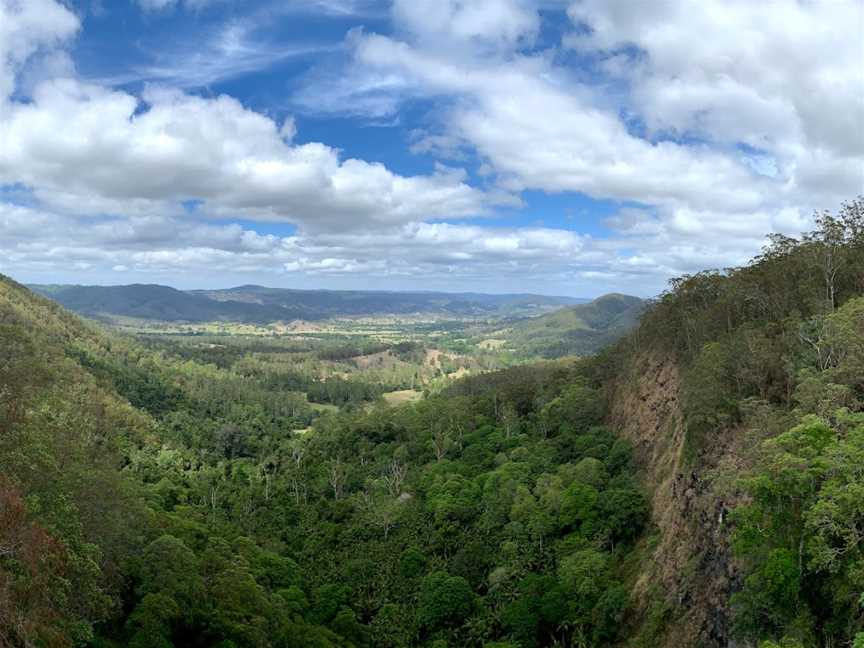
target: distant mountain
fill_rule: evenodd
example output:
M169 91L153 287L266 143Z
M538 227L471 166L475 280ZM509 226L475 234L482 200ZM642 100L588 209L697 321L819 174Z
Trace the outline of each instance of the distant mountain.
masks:
M638 323L638 318L648 303L637 297L614 293L602 296L590 302L565 308L537 317L523 320L514 324L507 336L513 346L526 352L548 358L561 357L567 355L584 355L592 353L626 333Z
M199 295L192 294L161 285L134 284L125 286L29 286L35 291L56 301L68 309L86 316L99 319L109 319L114 316L174 322L232 321L243 322L275 321L285 316L280 309L269 308L256 304L220 303Z
M197 322L220 321L264 324L276 321L297 320L318 320L340 317L375 316L424 314L441 317L478 318L521 317L549 312L564 306L582 303L588 300L575 298L521 294L498 295L475 293L296 290L247 285L229 289L183 291L160 285L134 284L122 286L38 285L29 286L35 291L82 315L105 320L120 317L172 322Z

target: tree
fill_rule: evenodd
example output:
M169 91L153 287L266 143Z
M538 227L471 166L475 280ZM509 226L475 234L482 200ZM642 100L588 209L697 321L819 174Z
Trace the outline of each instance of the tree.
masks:
M149 593L140 601L131 614L127 623L127 627L131 634L129 645L135 648L172 648L171 640L174 623L180 619L181 615L180 607L172 597L161 593Z
M841 308L826 318L825 344L831 359L830 365L836 369L832 372L837 381L847 384L860 390L864 385L864 297L848 300Z
M369 499L367 509L369 518L375 527L379 527L383 532L385 543L389 537L390 532L396 524L404 504L390 497L386 494L372 494Z
M260 646L266 645L269 620L273 618L272 608L267 594L248 571L242 561L235 560L209 575L207 583L207 597L213 608L209 615L209 623L223 638L236 642L237 645Z
M372 645L382 648L407 648L411 645L412 635L412 615L404 606L391 603L385 603L374 617L371 626Z
M403 578L410 579L414 578L422 573L426 565L426 557L422 551L416 547L409 547L402 552L400 558L399 567L400 573Z
M576 464L573 469L572 475L575 481L591 486L597 489L602 489L606 484L609 478L606 468L601 460L593 457L585 457Z
M590 536L598 529L598 520L599 510L598 506L599 492L592 486L575 481L566 488L562 495L562 500L558 520L559 527L567 529L581 529L583 534Z
M331 622L330 627L338 634L348 640L355 645L364 645L368 634L367 629L359 622L355 613L350 607L344 606L339 611Z
M431 441L436 460L439 462L443 460L449 450L450 442L448 431L443 421L436 421L432 424Z
M187 615L201 599L204 589L204 582L200 576L198 560L195 554L179 539L170 535L162 535L147 546L144 550L140 561L138 593L142 598L149 594L158 594L173 599Z
M0 320L0 438L8 438L15 424L23 418L26 407L30 401L50 380L49 359L37 350L37 343L32 336L19 327L4 324Z
M327 480L333 492L334 499L339 500L342 496L345 483L347 476L344 464L338 459L333 459L328 462L327 467Z
M436 522L440 524L450 520L466 522L476 515L481 492L474 482L459 474L450 473L436 478L428 489L426 500L426 507L434 514Z
M554 525L554 516L538 504L537 500L526 485L520 483L517 487L512 507L509 515L510 519L525 531L530 538L538 541L542 544L544 538L552 532Z
M593 547L585 547L563 558L558 565L558 577L569 600L568 620L573 630L573 644L599 645L598 637L610 635L610 616L614 619L623 612L619 586L612 578L611 571L612 564L611 555Z
M401 494L403 485L407 476L407 465L395 457L388 464L383 477L385 483L388 491L392 497L397 497Z
M581 382L570 385L558 396L545 405L541 411L541 416L545 429L557 432L566 426L578 432L583 432L596 425L601 424L605 411L605 405L604 401L598 392Z
M436 571L424 578L421 587L418 614L418 618L427 628L432 629L458 625L470 615L474 607L475 597L467 580L457 576L452 576L444 571Z
M79 622L72 610L65 607L63 602L68 592L64 582L67 576L66 557L61 544L31 518L17 489L4 479L0 479L0 646L30 646L41 645L72 646L75 638L68 633L74 623Z
M648 519L649 510L647 501L641 493L632 488L611 488L600 493L598 500L599 515L603 525L607 530L613 545L618 542L629 542L638 537Z

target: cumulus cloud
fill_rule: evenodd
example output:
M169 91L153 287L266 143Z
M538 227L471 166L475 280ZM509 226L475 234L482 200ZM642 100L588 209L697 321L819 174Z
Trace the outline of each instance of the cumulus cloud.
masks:
M585 286L652 292L670 275L743 262L761 246L770 230L794 234L809 227L813 208L833 207L864 189L864 4L855 0L819 3L667 0L654 3L590 0L568 3L517 0L393 0L388 33L353 28L346 36L347 61L322 66L292 97L296 110L398 122L405 104L428 107L428 113L407 136L406 149L444 161L426 175L403 175L377 162L347 158L331 143L306 142L293 117L274 119L228 96L200 97L183 90L254 70L287 53L257 40L244 22L224 25L202 50L203 65L181 65L170 59L130 71L134 78L160 81L139 95L78 78L65 49L82 26L57 0L0 0L0 188L23 187L24 198L0 198L0 250L5 266L44 272L68 266L85 275L103 269L157 276L204 269L271 276L340 278L360 274L392 283L398 278L498 288L503 281L573 293ZM525 191L579 193L621 205L605 223L613 236L598 239L560 228L489 226L477 219L503 204L516 207ZM315 10L330 16L363 16L374 4L363 0L319 0L285 5L279 13ZM292 235L265 235L228 221L287 222L298 227ZM548 6L568 7L560 43L550 39ZM201 6L194 0L139 0L151 10ZM477 161L483 186L457 167Z
M864 5L858 1L753 3L745 0L708 0L697 3L682 2L634 3L581 0L568 9L573 22L590 28L570 35L565 41L575 49L600 52L609 59L619 55L635 60L618 71L633 85L634 100L651 129L693 132L721 141L736 141L777 150L796 145L829 149L841 155L860 155L864 150L864 13Z
M747 147L743 160L753 171L773 181L762 181L760 208L774 203L777 210L794 206L806 209L836 205L841 199L853 197L864 188L864 4L856 1L752 3L743 1L686 3L664 2L654 6L583 0L570 6L569 15L578 29L564 40L578 52L592 52L605 62L624 58L626 64L608 68L610 75L630 86L629 106L655 135L698 138L725 150Z
M197 223L180 216L105 217L84 224L80 217L27 206L0 203L0 258L23 271L44 273L62 271L72 262L79 271L123 267L122 271L156 275L184 270L208 272L216 268L225 273L252 273L275 280L293 274L349 277L361 272L369 280L423 275L427 280L455 279L469 281L479 277L526 278L525 274L559 272L562 264L577 263L591 241L571 232L540 228L489 228L441 223L419 223L390 227L376 232L362 231L299 233L288 236L263 235L237 224Z
M812 209L836 206L864 189L864 4L854 0L825 3L667 0L657 3L585 0L569 4L570 28L559 48L536 49L532 44L537 32L538 6L501 0L482 29L473 30L471 21L459 19L460 2L444 2L433 12L422 3L395 0L396 35L357 34L349 41L355 55L337 87L304 88L307 97L335 90L331 105L349 104L356 91L362 104L397 113L402 103L422 98L435 102L437 128L415 136L414 150L456 157L474 150L497 185L511 191L580 192L596 198L641 204L648 209L630 215L613 246L628 245L641 264L661 249L673 259L666 269L731 265L757 252L767 231L796 233L809 226ZM362 81L358 91L350 83L353 74Z
M54 48L76 33L80 27L77 17L67 9L53 0L3 0L0 4L0 108L4 99L12 94L15 88L16 75L27 60L41 49Z
M748 229L745 215L728 228L737 238L737 247L721 237L706 243L697 223L716 214L694 214L673 233L646 231L639 223L645 224L648 214L619 214L613 224L620 234L616 239L595 239L566 230L538 227L495 227L446 223L417 223L387 227L376 231L300 232L284 236L264 235L242 225L194 222L183 216L142 216L89 219L39 208L0 204L0 272L12 267L37 281L59 275L78 282L104 281L108 269L114 282L141 280L200 285L202 281L276 284L357 287L393 286L416 289L420 277L425 288L448 289L464 285L494 290L573 292L573 286L587 296L612 290L649 293L662 288L664 277L699 270L707 263L742 262L747 259L743 248L763 242ZM771 216L760 214L760 225L771 227Z
M533 41L540 29L540 19L535 5L523 0L397 0L393 5L393 18L398 25L420 43L437 47L443 44L460 48L468 46L485 50L490 49L506 52L523 43L529 43Z
M477 215L483 208L483 194L464 183L459 172L443 170L429 176L405 177L393 173L380 164L355 159L341 160L336 150L319 142L292 146L284 137L291 132L267 117L247 109L230 97L203 99L172 91L151 91L145 94L146 108L132 95L66 79L43 84L35 90L32 102L12 104L0 126L0 137L6 144L0 151L0 182L27 184L47 203L73 209L82 205L89 210L101 202L103 211L123 213L130 201L144 201L155 208L168 201L205 200L214 213L246 213L263 220L284 220L312 228L358 228L430 218Z
M686 146L670 141L653 142L631 135L617 116L592 104L589 98L544 79L545 61L527 57L497 65L456 63L448 58L417 50L386 37L370 36L359 45L356 56L370 65L400 70L413 87L432 93L464 95L466 100L449 110L446 129L459 140L467 142L495 168L503 185L513 190L581 191L598 197L654 203L666 201L718 201L731 207L756 206L763 194L749 168L735 158L703 146Z
M378 163L342 158L337 150L322 143L290 144L295 131L289 121L278 125L268 117L247 109L232 97L200 98L174 90L151 88L141 97L71 78L60 78L37 84L29 102L10 100L12 82L7 80L0 122L0 184L25 184L48 206L76 211L119 214L171 209L178 201L199 200L208 213L288 221L309 229L373 227L433 218L475 216L485 211L485 194L469 186L458 171L442 169L428 176L400 176ZM2 0L3 21L1 47L4 79L13 79L16 71L37 48L57 44L73 35L79 26L75 17L56 3L39 0L49 19L16 0Z

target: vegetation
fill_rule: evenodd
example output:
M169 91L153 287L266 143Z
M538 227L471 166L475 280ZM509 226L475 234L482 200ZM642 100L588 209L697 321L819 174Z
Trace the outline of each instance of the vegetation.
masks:
M493 355L501 359L496 366L506 366L508 362L590 355L633 329L646 302L638 298L615 293L585 303L579 299L530 295L507 295L341 291L304 291L246 286L233 289L185 292L164 286L132 285L128 286L33 286L34 290L53 299L70 310L132 332L159 335L291 337L303 348L310 339L332 343L318 355L321 359L338 360L383 350L403 344L436 348L464 355Z
M641 620L630 597L651 550L650 493L642 490L629 443L609 427L611 401L641 355L672 357L682 375L680 394L688 471L697 474L725 447L743 448L728 479L738 494L729 532L741 574L730 601L737 637L747 645L823 648L864 644L864 471L864 201L818 218L816 230L798 240L774 235L762 255L745 267L681 277L646 310L634 331L598 355L506 367L502 349L483 349L459 332L436 330L443 344L431 349L421 336L396 340L373 335L236 337L214 335L129 337L95 328L7 279L0 279L0 646L381 646L569 647L622 645L639 625L658 638L675 613L657 591ZM383 393L416 392L402 404ZM607 324L628 311L627 307L605 314Z
M640 298L619 294L608 294L588 303L569 307L538 317L516 323L506 335L509 344L526 354L549 358L556 358L571 355L589 355L616 340L635 326L646 304Z
M330 346L267 339L218 343L195 338L135 340L96 330L6 279L2 284L2 464L3 528L0 587L8 617L0 626L1 645L260 646L342 646L481 645L498 641L523 646L615 642L629 600L619 572L622 561L649 515L646 499L633 482L628 447L603 426L602 398L581 364L571 361L524 367L452 384L416 403L391 408L376 399L383 389L400 385L376 381L394 369L371 366L341 378L312 373L377 357L408 364L427 355L417 344ZM322 412L313 400L340 406Z
M864 282L864 200L845 205L838 214L819 214L816 230L798 240L775 235L760 256L746 267L682 277L645 313L637 330L598 362L607 376L622 370L630 356L648 351L672 354L684 369L683 401L690 470L696 471L722 439L742 435L749 454L737 458L749 468L740 483L744 502L734 513L733 547L744 570L742 588L732 597L736 632L744 640L764 641L765 646L825 647L864 643L864 556L860 542L864 521L862 478L864 431Z

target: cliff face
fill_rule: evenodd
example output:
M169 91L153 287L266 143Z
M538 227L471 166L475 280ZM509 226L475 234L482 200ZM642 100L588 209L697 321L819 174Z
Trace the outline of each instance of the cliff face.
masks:
M730 634L729 597L741 581L730 552L728 513L741 498L734 485L734 476L739 470L746 435L742 431L723 434L701 449L696 458L685 457L686 437L681 402L682 377L678 366L669 358L646 354L634 359L630 371L612 387L610 416L613 427L633 444L635 460L645 488L652 501L652 519L657 531L642 562L633 590L633 598L639 612L637 638L632 645L675 648L701 648L735 646Z

